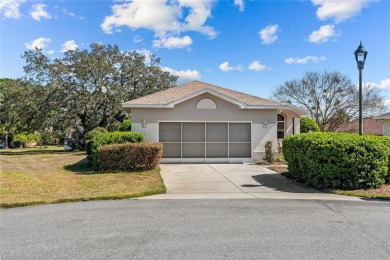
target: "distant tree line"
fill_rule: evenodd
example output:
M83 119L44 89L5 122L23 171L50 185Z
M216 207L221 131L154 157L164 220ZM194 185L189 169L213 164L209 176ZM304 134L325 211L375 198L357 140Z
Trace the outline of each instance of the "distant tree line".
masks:
M4 135L38 132L44 136L66 137L74 148L84 148L84 134L97 127L103 127L111 131L117 130L128 116L121 107L121 103L175 86L177 78L169 73L161 70L159 65L160 59L153 55L147 57L135 51L122 52L116 45L105 45L93 43L88 50L72 50L64 53L63 57L51 60L39 49L26 51L23 56L26 62L24 69L25 73L24 77L17 79L0 79L0 132Z

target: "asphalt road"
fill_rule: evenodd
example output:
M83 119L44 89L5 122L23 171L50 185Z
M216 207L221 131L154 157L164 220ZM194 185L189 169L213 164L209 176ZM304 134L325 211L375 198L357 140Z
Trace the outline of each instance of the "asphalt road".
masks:
M360 202L346 201L237 199L239 200L131 200L71 203L0 210L1 259L165 259L390 259L390 202L364 201Z

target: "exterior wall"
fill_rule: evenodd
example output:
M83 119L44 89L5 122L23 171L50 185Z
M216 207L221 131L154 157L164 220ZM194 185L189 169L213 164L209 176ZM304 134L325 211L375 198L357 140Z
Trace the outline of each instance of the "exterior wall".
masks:
M295 117L295 134L300 134L300 117L298 116L299 117Z
M384 136L390 136L390 119L385 119L387 120L383 120L384 124Z
M159 142L159 135L158 122L165 122L173 121L187 122L252 122L252 127L251 131L252 139L252 158L254 162L262 161L265 153L265 143L271 139L276 152L277 143L276 132L276 119L277 109L263 110L256 110L240 109L235 105L221 99L210 94L206 93L176 105L175 108L164 108L160 109L148 108L131 108L132 128L133 131L140 132L145 134L145 140L149 142ZM196 109L197 103L204 98L208 98L212 100L216 103L216 109ZM146 128L142 128L142 122L146 120ZM263 123L267 120L267 128L264 128Z

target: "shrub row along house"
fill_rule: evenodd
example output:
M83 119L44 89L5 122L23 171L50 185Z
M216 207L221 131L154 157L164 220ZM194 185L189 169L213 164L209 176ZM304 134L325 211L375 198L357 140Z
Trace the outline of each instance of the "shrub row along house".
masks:
M163 162L183 163L188 162L206 163L225 162L233 163L250 162L258 162L263 160L265 153L265 145L267 141L272 141L275 150L285 136L300 133L300 116L306 113L302 110L289 104L276 102L198 81L194 81L189 83L168 89L143 97L123 103L121 107L132 116L132 131L144 133L146 142L159 142L163 144Z

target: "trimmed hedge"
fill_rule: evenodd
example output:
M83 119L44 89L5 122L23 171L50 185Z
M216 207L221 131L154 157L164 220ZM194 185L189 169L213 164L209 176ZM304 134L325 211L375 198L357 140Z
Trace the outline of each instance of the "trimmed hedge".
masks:
M382 138L381 140L385 145L386 146L390 149L390 138L389 136L385 136L383 137L379 137L377 138ZM385 183L390 184L390 152L389 152L388 169L388 173L385 180Z
M118 130L121 131L131 131L131 120L129 119L125 119L121 125Z
M161 159L163 146L161 143L130 143L126 144L120 144L104 145L97 148L96 159L96 164L97 170L102 171L142 171L155 169L159 164Z
M363 189L380 187L385 181L389 182L390 150L390 139L384 137L370 136L360 136L355 134L339 133L325 133L318 132L296 135L291 135L284 139L283 144L284 158L288 161L289 172L291 177L303 182L310 186L322 189L326 188L352 190L353 189Z
M320 131L320 129L316 122L312 119L309 117L305 116L301 116L300 119L300 133L318 132Z
M92 161L95 169L96 169L96 155L97 149L99 146L111 144L115 144L136 143L140 143L144 141L144 136L142 133L134 132L123 132L115 131L117 132L101 133L97 135L96 135L90 140Z
M95 136L102 133L108 133L107 129L103 127L98 127L86 133L84 137L85 139L85 148L88 160L91 161L92 159L91 143L91 139Z
M94 128L94 129L90 131L85 134L85 140L90 140L95 136L101 133L106 133L108 132L106 128L102 127L98 127Z

